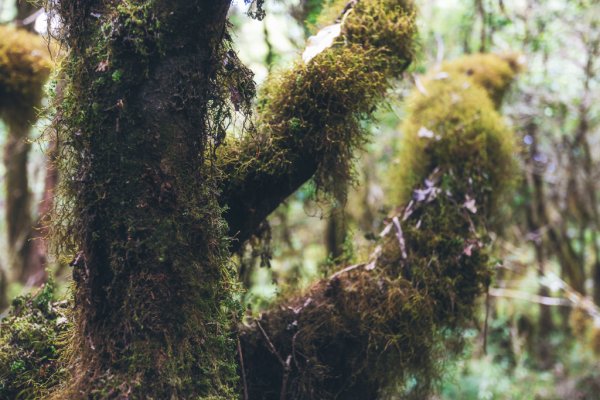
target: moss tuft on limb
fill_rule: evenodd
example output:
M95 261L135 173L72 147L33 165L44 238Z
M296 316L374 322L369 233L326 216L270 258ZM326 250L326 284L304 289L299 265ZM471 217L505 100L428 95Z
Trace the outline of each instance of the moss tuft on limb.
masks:
M516 165L513 159L515 140L497 110L498 104L494 100L500 101L518 71L517 67L512 67L514 59L491 54L477 54L446 62L419 80L419 87L407 100L407 118L400 127L401 140L398 158L401 168L394 168L390 175L390 191L396 204L406 203L412 198L415 186L423 184L424 177L436 166L464 180L460 188L461 195L471 197L475 206L488 213L494 209L504 193L514 185L514 172ZM483 176L479 171L487 171Z
M306 63L299 62L291 69L272 76L259 96L257 129L238 139L231 139L220 149L219 158L225 179L220 202L227 208L225 216L236 248L251 236L259 225L280 203L303 183L312 178L321 192L343 199L347 181L352 180L352 163L356 153L368 140L368 136L361 126L364 120L368 119L391 85L391 80L399 77L414 58L415 10L411 1L389 0L365 0L357 3L343 14L340 34L331 46ZM337 16L344 10L339 7Z
M54 283L50 280L37 294L20 297L13 300L11 310L8 316L0 322L0 399L35 398L45 398L48 393L47 389L57 384L66 377L66 370L63 363L59 362L61 348L65 345L67 332L72 323L66 301L56 302L54 294Z
M241 338L249 398L338 399L396 398L400 394L414 398L424 398L438 378L445 360L461 351L462 331L474 316L475 301L489 283L491 275L485 227L488 219L496 214L499 197L506 193L516 171L511 168L515 144L513 132L504 126L486 92L481 89L473 91L474 83L459 76L432 81L426 87L432 94L425 100L415 102L408 112L413 127L419 120L439 122L438 132L446 136L437 140L428 133L416 138L427 141L427 146L414 147L416 139L409 135L403 136L403 145L427 158L423 165L408 162L409 173L393 182L403 187L411 185L414 196L386 225L378 245L365 263L343 268L328 278L317 282L304 292L284 296L260 317L241 328ZM499 175L499 160L507 164Z

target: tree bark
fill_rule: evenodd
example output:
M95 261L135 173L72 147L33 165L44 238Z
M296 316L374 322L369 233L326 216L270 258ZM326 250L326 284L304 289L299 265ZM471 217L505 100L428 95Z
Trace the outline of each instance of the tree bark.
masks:
M232 272L226 259L224 234L211 159L217 135L223 131L221 114L227 106L219 80L226 53L226 15L230 1L170 0L116 2L63 0L57 6L66 25L65 39L71 50L65 90L57 122L63 144L61 170L74 212L71 220L55 222L63 240L73 237L76 320L71 381L53 395L57 398L234 398L238 385L231 322L237 311L231 286Z

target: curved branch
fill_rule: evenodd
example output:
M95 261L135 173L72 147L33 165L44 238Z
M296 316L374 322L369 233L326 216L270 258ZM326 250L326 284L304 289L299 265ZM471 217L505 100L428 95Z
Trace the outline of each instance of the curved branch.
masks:
M456 72L439 81L437 71L425 81L428 96L416 91L411 99L408 119L403 130L403 149L413 154L412 175L402 176L413 186L413 198L404 209L390 220L381 235L380 243L366 263L344 268L330 277L317 282L305 292L282 298L254 322L240 328L240 338L244 355L249 398L276 399L285 376L287 399L354 399L379 398L409 390L421 399L437 378L443 359L460 352L461 332L473 316L476 299L489 283L491 273L486 245L485 221L498 212L498 200L506 193L514 174L512 156L514 149L513 133L504 126L488 92L477 84L477 77L467 78ZM273 352L292 359L291 371L283 369ZM419 135L424 126L441 136L437 138ZM411 377L416 379L417 386L409 389L404 385ZM464 63L478 62L477 57L458 61ZM262 332L268 332L270 342L266 344ZM499 58L497 69L506 66ZM426 167L415 168L418 161Z

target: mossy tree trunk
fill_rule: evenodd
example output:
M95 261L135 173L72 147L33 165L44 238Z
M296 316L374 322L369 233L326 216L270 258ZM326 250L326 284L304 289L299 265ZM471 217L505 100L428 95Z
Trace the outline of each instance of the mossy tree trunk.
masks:
M27 225L23 227L28 230L26 237L26 244L20 256L22 266L22 270L20 278L21 281L30 285L38 286L47 280L47 275L45 269L47 265L47 246L45 242L45 238L47 231L44 226L44 221L49 211L52 207L53 188L49 187L55 180L56 174L55 169L51 166L51 162L46 162L46 177L44 191L42 202L38 208L38 214L34 222L34 218L31 212L31 207L28 208L28 216ZM39 8L33 1L27 0L17 0L16 4L17 8L16 23L22 28L34 33L35 21L28 21L27 25L22 22L34 14ZM27 146L27 148L23 149L25 158L27 157L30 146ZM26 169L20 173L26 176L27 170ZM49 153L49 159L53 158Z
M237 385L235 354L230 332L236 313L226 255L224 235L210 155L220 134L224 107L222 82L217 82L226 54L226 16L229 0L164 0L117 2L106 0L82 1L64 0L57 6L66 25L65 39L70 48L64 97L57 123L67 153L60 161L62 170L68 177L63 188L72 200L73 218L56 226L67 226L61 238L73 237L76 323L72 376L68 385L54 395L58 398L234 398Z

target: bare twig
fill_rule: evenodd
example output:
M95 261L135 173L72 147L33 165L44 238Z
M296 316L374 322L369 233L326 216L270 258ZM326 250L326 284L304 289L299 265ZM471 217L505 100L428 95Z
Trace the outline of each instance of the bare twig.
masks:
M244 400L249 400L248 388L247 383L243 356L241 344L240 340L238 335L237 341L238 353L239 355L241 372L243 385L243 395Z
M264 338L267 343L269 349L272 354L275 355L281 365L285 368L286 363L285 362L278 352L267 334L258 320L255 321Z
M262 326L258 320L255 321L257 325L266 342L271 353L275 355L282 367L284 371L280 396L280 400L285 400L286 396L287 388L287 384L291 370L291 366L292 354L288 355L285 362L279 353L276 349L269 337Z

